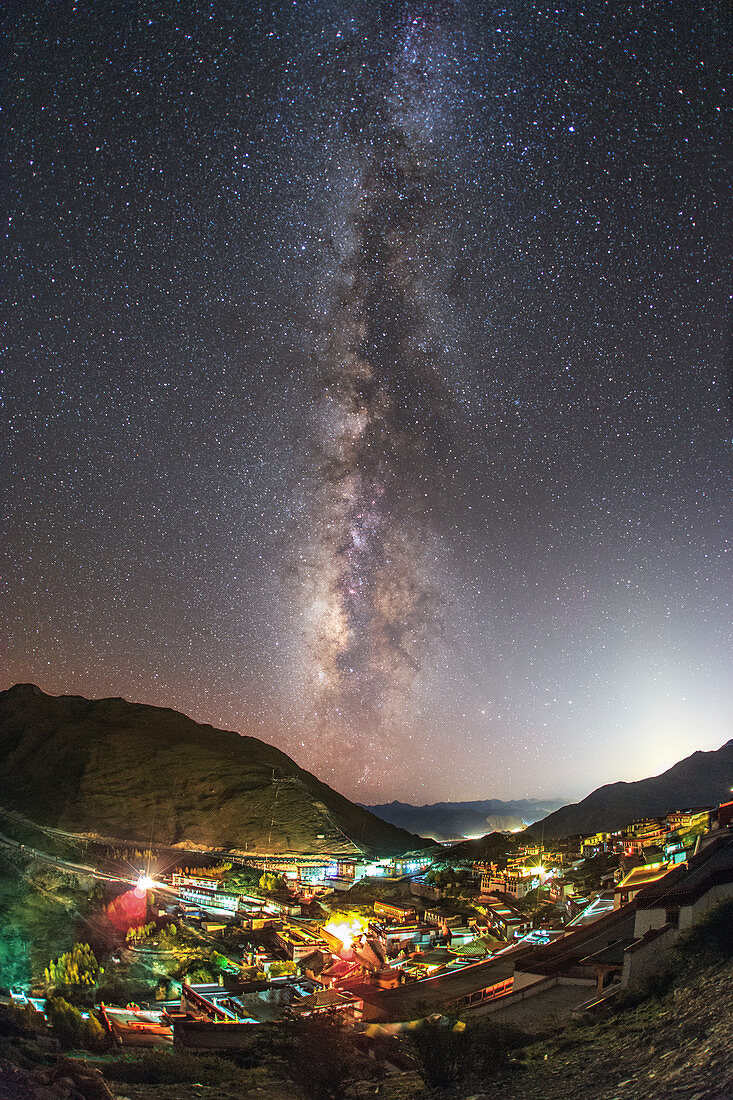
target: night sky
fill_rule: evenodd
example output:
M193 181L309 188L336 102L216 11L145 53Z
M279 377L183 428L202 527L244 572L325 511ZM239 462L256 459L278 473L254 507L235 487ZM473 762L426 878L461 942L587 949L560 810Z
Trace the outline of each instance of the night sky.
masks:
M332 0L103 3L27 0L10 5L4 72L6 251L2 458L2 688L28 680L48 691L153 703L269 740L358 801L580 796L603 782L654 774L697 748L716 748L730 736L730 432L726 334L729 306L725 116L726 5L712 2L509 3Z

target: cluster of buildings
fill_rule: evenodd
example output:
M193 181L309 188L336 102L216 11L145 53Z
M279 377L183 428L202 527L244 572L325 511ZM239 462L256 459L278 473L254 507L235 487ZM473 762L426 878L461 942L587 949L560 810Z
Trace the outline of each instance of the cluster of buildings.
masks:
M600 832L579 838L581 855L584 859L603 853L617 859L617 865L608 877L608 885L613 888L613 905L616 910L631 902L639 892L666 877L675 866L686 863L708 835L733 824L733 803L727 803L714 808L707 807L676 811L659 817L642 819L633 822L623 829L612 832Z
M339 857L329 860L302 857L249 860L250 865L265 870L273 870L283 875L286 881L295 888L307 894L320 893L326 890L345 892L363 878L391 880L400 879L407 875L420 874L432 864L434 857L417 852L404 857L388 857L372 860L361 857Z
M593 997L627 970L628 981L648 962L650 942L658 949L688 918L649 917L653 889L672 872L685 876L696 859L697 879L706 882L710 843L719 845L731 867L721 872L733 891L733 845L726 806L715 811L695 809L632 823L624 830L570 838L549 850L532 843L515 851L505 865L475 863L467 872L463 901L424 879L425 859L388 867L392 877L403 876L401 899L375 899L370 915L354 925L319 925L299 917L294 907L242 896L236 912L244 927L268 933L266 944L247 956L265 973L275 958L287 958L295 969L287 976L229 990L193 991L218 1006L218 1013L210 1012L188 992L179 1011L170 1013L173 1028L195 1045L196 1023L251 1023L276 1009L280 1019L316 1012L337 1012L355 1027L376 1020L404 1019L419 1006L450 1003L481 1011L495 1011L537 995L568 999L567 984L572 983L575 999ZM599 853L611 856L605 882L587 899L576 892L571 872ZM555 901L556 914L534 930L536 907L527 904L527 894L542 885L539 897ZM340 880L364 878L356 860L331 865ZM313 872L293 879L295 889L308 890ZM196 888L195 882L176 880L178 892ZM262 911L254 919L246 908L257 903Z
M474 863L474 872L480 875L480 897L499 896L509 908L538 887L542 886L547 897L563 911L564 922L568 925L600 916L602 912L625 905L641 890L666 875L674 865L686 862L704 835L733 823L732 802L715 808L705 807L677 811L658 817L638 820L616 831L573 836L555 842L552 850L532 844L522 848L500 868L498 864ZM609 856L609 869L601 879L601 889L592 900L577 890L572 873L587 860L599 855Z
M290 891L279 900L228 890L223 881L203 873L173 873L169 908L205 931L220 932L239 955L239 963L215 985L182 984L180 1000L143 1009L102 1009L102 1021L121 1044L175 1042L190 1049L242 1049L251 1040L253 1025L323 1013L336 1014L358 1030L440 1010L447 1004L480 1013L500 1012L529 1030L537 1020L579 1010L658 967L680 933L721 899L733 897L733 805L733 801L712 809L692 809L632 823L622 830L568 838L548 849L534 843L515 850L504 865L477 863L463 869L460 898L424 877L430 860L424 856L370 863L359 858L288 867L284 872ZM327 887L330 893L365 877L398 881L400 887L347 915L325 923L305 917L300 903L311 899L314 885ZM581 896L574 887L589 859L601 855L602 875L591 897Z

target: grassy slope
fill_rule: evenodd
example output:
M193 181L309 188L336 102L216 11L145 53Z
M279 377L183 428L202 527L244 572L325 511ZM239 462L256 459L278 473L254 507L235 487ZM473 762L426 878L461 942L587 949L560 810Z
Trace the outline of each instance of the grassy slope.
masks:
M84 902L94 882L90 877L72 875L29 860L21 854L0 848L0 985L7 987L27 987L28 983L39 981L50 958L56 957L73 945Z
M45 824L148 842L153 831L156 844L187 843L252 850L287 851L354 850L353 844L388 854L405 851L420 844L419 839L386 823L327 787L273 746L253 738L199 724L175 711L129 703L120 699L89 701L79 697L49 697L30 685L22 685L0 694L0 755L8 762L0 778L0 801Z
M584 1027L568 1027L555 1037L525 1049L523 1066L514 1079L486 1089L486 1100L566 1100L567 1096L592 1097L597 1100L668 1100L669 1096L713 1098L733 1095L733 1066L730 1053L733 1048L733 968L728 964L694 975L662 1000L653 999L603 1021Z

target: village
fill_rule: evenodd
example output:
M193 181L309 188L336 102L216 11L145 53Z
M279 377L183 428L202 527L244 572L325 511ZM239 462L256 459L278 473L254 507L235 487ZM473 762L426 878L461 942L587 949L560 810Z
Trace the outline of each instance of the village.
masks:
M116 900L135 899L142 924L127 930L126 956L144 958L150 967L186 942L203 943L218 962L217 974L190 975L168 986L169 997L144 1003L100 1003L92 1010L113 1043L123 1047L170 1045L193 1051L234 1051L247 1048L257 1025L324 1015L337 1019L366 1038L397 1033L415 1019L448 1011L488 1015L531 1031L588 1012L660 965L678 935L714 904L733 895L733 801L718 806L690 809L632 823L617 832L572 837L548 846L514 840L505 856L489 860L448 859L437 848L411 853L402 858L321 860L279 857L177 868L155 877L142 873L134 888ZM12 991L9 1000L44 1010L43 997ZM107 973L122 962L122 951L107 962ZM241 888L245 878L257 886Z

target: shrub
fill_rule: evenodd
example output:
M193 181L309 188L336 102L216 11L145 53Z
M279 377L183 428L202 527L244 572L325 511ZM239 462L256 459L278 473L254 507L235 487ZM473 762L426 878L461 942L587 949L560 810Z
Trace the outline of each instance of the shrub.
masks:
M30 1035L42 1030L46 1026L43 1017L31 1004L22 1005L17 1003L10 1003L3 1014L2 1023L2 1031L9 1034L18 1035Z
M232 1063L221 1057L200 1055L168 1050L152 1050L135 1057L123 1057L107 1063L104 1068L105 1076L114 1081L122 1083L169 1084L191 1084L214 1085L237 1079L241 1074Z
M727 961L733 957L733 899L727 899L714 906L688 929L681 933L672 951L680 964L690 966L713 965Z
M490 1020L482 1019L465 1023L455 1017L445 1017L429 1018L403 1040L424 1083L431 1088L444 1089L470 1075L490 1078L508 1063L508 1054L526 1041L525 1035L516 1028L499 1025Z
M104 1030L98 1020L93 1015L85 1019L76 1008L61 997L55 996L46 1001L45 1013L57 1039L66 1047L78 1047L94 1049L102 1045L105 1038Z
M297 971L297 964L289 960L282 961L276 960L269 965L269 976L274 977L295 974Z
M297 1087L311 1100L340 1100L354 1082L376 1074L376 1067L357 1049L352 1033L339 1022L326 1015L303 1018L291 1026L280 1027L263 1036L259 1045L260 1054L267 1059L269 1064L282 1064Z

